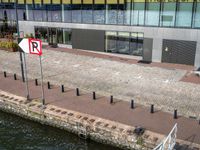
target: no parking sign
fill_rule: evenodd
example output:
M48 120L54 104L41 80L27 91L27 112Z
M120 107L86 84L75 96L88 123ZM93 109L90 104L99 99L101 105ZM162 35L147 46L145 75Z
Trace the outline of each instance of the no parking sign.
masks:
M42 97L42 103L44 107L45 104L44 92L43 81L43 77L42 64L41 60L42 50L42 41L37 39L30 38L26 39L28 38L21 39L23 38L19 38L18 41L19 44L18 44L22 51L29 54L34 54L39 55L40 65L41 77L41 81ZM23 58L24 64L24 69L25 67L24 73L25 71L26 84L27 94L28 92L27 96L27 99L29 99L29 94L28 81L27 74L26 63L26 59L25 54L23 54L24 60Z
M21 39L19 42L19 45L23 52L31 54L35 54L41 56L42 54L42 42L41 40L29 38L30 39L23 38L25 39Z

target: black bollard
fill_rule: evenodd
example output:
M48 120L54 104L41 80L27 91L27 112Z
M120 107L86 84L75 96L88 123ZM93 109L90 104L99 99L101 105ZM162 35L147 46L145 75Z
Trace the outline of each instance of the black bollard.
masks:
M199 126L200 124L200 118L199 120Z
M14 76L14 80L17 80L17 77L15 73Z
M80 96L79 89L80 88L76 88L76 96Z
M93 100L96 100L96 94L97 93L93 92Z
M38 81L39 80L35 79L35 85L38 86Z
M64 92L64 85L61 85L61 90L63 94Z
M134 109L134 100L131 100L131 109Z
M4 76L6 79L7 75L7 74L4 70Z
M47 82L48 88L48 89L52 88L50 86L50 82Z
M110 104L114 103L113 102L113 96L111 94L110 100Z
M174 112L174 119L175 119L179 118L177 116L177 109L175 109Z
M150 112L153 113L154 113L154 105L152 103Z

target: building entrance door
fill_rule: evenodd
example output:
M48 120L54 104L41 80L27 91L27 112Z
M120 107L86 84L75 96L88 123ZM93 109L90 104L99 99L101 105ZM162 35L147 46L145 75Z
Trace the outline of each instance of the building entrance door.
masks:
M48 41L49 45L57 45L57 32L56 28L48 28Z

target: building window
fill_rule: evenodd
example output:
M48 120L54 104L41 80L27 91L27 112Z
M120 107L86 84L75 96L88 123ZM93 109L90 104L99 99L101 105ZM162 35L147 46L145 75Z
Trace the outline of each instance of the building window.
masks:
M33 13L34 7L32 4L28 4L27 6L26 4L26 12L27 20L32 20L30 21L34 20L34 19L33 15L34 17Z
M62 5L50 5L52 6L51 9L51 13L52 21L55 22L61 22L62 18L61 12L62 6Z
M116 4L107 4L106 7L106 24L117 24L117 19L118 13L117 15L118 10L117 12L118 8L118 5Z
M51 22L52 20L52 5L48 4L46 4L47 17L47 21Z
M61 44L63 43L63 29L57 29L57 42Z
M160 21L161 19L160 23L160 26L171 27L173 27L175 22L176 7L176 3L164 2L162 6L162 12L160 16Z
M72 22L75 23L81 23L81 18L82 20L81 16L82 18L81 11L81 4L72 4Z
M106 39L105 44L106 44L105 46L106 50L105 48L106 52L110 52L115 53L117 52L117 32L106 32L105 37L105 41Z
M47 16L46 5L36 4L34 6L34 20L37 21L47 21Z
M158 2L150 2L146 3L146 8L147 6L145 20L145 25L150 26L157 26L159 25L160 11L160 3Z
M93 5L89 4L83 4L82 7L82 23L93 23L93 13L92 8L93 10Z
M35 27L35 37L36 39L40 39L44 42L48 42L48 37L47 28L45 27Z
M119 4L118 7L118 16L117 20L118 22L116 23L123 25L124 21L124 14L125 10L124 10L125 8L124 4Z
M93 13L94 23L97 24L104 24L105 22L105 5L101 4L94 4L93 7Z
M18 4L17 6L18 8L17 12L18 10L18 20L22 21L25 20L26 20L26 14L25 9L26 11L25 6L24 4Z
M0 20L3 20L4 16L3 18L3 14L4 10L3 11L4 8L2 4L0 2Z
M124 54L140 56L142 56L143 50L143 33L138 33L120 32L111 32L107 31L105 34L105 51L108 52Z
M182 3L178 3L178 9L176 17L176 26L179 27L191 27L192 17L192 13L193 3L186 3L180 2Z
M117 52L123 54L130 54L129 43L129 39L130 33L128 32L118 32L117 48Z
M200 2L197 2L196 9L194 16L194 25L192 25L196 28L200 28Z
M125 6L124 11L124 24L126 25L130 25L131 19L130 21L131 17L131 2L127 2L123 5L125 5L124 8Z
M71 45L72 44L71 41L72 34L71 29L63 29L63 43L66 44Z
M64 14L63 19L64 17L64 22L68 22L68 23L72 22L72 17L71 4L67 4L65 5L64 6L64 11L63 16Z
M130 53L131 55L142 56L143 50L143 33L131 33L130 40Z
M136 3L132 3L132 9L131 20L131 24L134 25L144 25L145 8L145 3L140 2L142 3L134 2Z

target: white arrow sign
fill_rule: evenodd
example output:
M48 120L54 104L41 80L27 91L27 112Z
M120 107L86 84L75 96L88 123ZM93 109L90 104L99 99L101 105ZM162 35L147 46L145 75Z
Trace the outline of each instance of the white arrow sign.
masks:
M41 40L35 39L28 39L24 38L19 44L20 48L26 53L32 54L36 54L40 56L41 54L42 56L42 44Z

